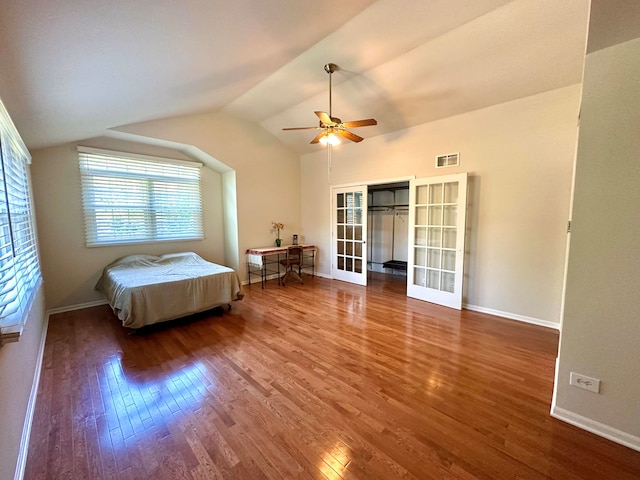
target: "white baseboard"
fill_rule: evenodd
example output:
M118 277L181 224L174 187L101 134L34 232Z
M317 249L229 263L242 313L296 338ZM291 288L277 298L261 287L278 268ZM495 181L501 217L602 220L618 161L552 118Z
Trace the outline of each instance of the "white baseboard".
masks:
M109 303L104 299L85 303L67 306L50 309L48 312L48 315L52 315L54 314L61 313L93 307L103 305Z
M640 452L640 437L632 435L612 427L593 420L565 409L558 407L554 404L551 409L551 416L582 429L590 432L627 447Z
M497 310L464 303L463 308L473 311L490 314L493 315L523 322L537 325L558 330L560 329L560 324L540 319Z
M40 342L39 344L35 370L30 394L27 407L17 462L17 466L15 471L14 480L22 480L25 472L28 449L37 396L39 384L43 361L44 351L48 329L50 313L46 312Z

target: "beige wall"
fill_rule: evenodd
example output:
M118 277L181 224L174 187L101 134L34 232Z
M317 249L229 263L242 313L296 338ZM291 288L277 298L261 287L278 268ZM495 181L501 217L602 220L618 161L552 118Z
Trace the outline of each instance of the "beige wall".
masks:
M333 150L331 172L328 172L326 151L307 155L301 158L301 179L303 200L302 221L305 241L320 245L319 271L330 276L329 251L330 185L382 181L410 176L425 177L465 171L469 173L468 231L464 301L469 307L552 326L559 324L566 248L566 229L568 219L580 93L580 86L575 85L367 140L357 145L343 145ZM459 168L435 169L435 155L460 151L461 164ZM366 138L366 128L361 132Z
M155 146L150 146L148 142L159 141L195 147L214 159L202 171L205 241L174 242L87 248L84 243L84 230L81 203L81 193L76 144L68 144L33 152L32 179L47 303L47 308L60 308L101 300L102 296L93 288L104 266L119 257L140 253L159 254L178 251L194 251L209 260L237 268L241 278L246 279L245 250L250 247L272 245L276 236L271 230L271 220L283 222L286 227L283 237L288 244L290 234L298 232L300 224L300 194L298 157L280 144L260 127L246 123L224 115L212 114L182 117L127 126L117 133L131 140L108 138L91 139L78 144L129 152L182 158L182 154ZM237 206L228 198L235 190ZM226 165L224 173L220 171L219 161Z
M565 306L561 337L553 414L559 417L640 450L640 299L638 295L640 284L640 150L640 37L630 41L589 53L586 57L581 122L577 158L570 250L567 273ZM572 371L600 379L602 383L600 395L568 385ZM605 10L610 15L609 4L603 0L593 14ZM635 16L635 28L640 35L640 18ZM627 14L622 10L617 12L626 18Z
M36 369L39 359L44 332L45 314L43 289L40 287L24 328L23 333L18 342L4 344L0 349L0 475L0 479L13 479L19 457L21 441Z
M221 175L207 167L202 169L203 220L205 237L204 241L169 242L89 248L85 246L83 214L81 200L81 189L76 144L68 144L32 152L33 161L31 170L43 275L48 308L59 308L102 300L102 295L93 289L105 265L122 256L139 253L159 254L178 251L194 251L205 258L218 263L224 263L222 194ZM85 146L94 146L127 152L149 154L172 158L183 158L179 153L111 139L102 138L79 142Z

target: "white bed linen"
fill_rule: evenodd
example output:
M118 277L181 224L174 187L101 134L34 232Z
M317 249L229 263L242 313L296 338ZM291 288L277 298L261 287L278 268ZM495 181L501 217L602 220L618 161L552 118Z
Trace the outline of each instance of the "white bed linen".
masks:
M119 259L107 266L97 284L96 289L103 293L112 308L125 327L138 328L151 324L178 318L242 299L242 289L237 275L233 269L206 261L192 251L159 256L145 255L133 255Z

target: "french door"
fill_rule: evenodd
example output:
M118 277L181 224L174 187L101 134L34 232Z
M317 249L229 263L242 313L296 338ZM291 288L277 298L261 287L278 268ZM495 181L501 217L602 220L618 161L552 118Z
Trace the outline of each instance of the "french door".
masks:
M409 234L407 280L407 296L461 310L462 302L463 268L464 261L467 173L451 175L411 180L409 194Z
M332 188L332 214L333 218L332 255L332 278L362 285L367 284L367 251L366 247L367 229L367 186L352 186L350 187Z

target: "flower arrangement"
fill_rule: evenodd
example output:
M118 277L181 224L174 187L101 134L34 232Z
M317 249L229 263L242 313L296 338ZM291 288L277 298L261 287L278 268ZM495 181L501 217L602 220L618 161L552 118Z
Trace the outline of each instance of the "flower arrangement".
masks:
M272 227L276 232L276 238L275 242L278 247L281 245L280 233L281 232L279 231L284 229L284 224L279 222L276 222L272 221Z

